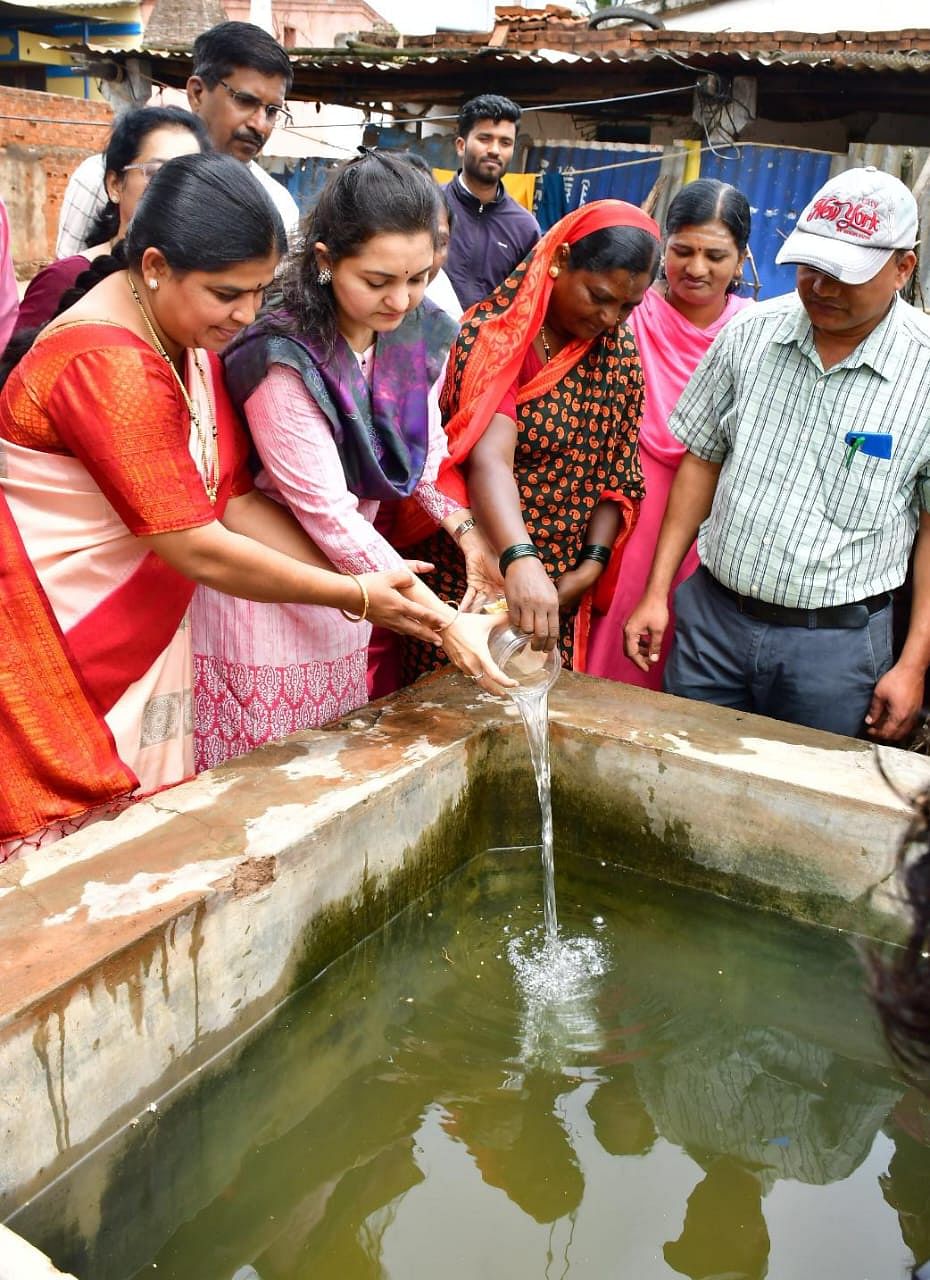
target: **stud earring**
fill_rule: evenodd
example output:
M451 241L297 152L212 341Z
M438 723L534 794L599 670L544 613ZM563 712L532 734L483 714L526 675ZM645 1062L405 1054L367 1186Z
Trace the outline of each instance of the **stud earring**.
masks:
M557 266L553 264L548 270L549 275L554 279L558 278L560 274L560 270Z
M325 286L331 283L332 279L332 272L330 268L326 267L320 269L318 275L318 285Z
M157 291L159 284L157 279L151 278L147 280L147 287L152 291Z

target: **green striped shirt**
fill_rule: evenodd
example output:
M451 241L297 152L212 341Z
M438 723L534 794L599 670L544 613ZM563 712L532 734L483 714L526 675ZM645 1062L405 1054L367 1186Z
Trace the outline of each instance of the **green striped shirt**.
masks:
M670 420L670 431L698 458L723 464L712 508L699 533L698 549L702 562L721 583L742 594L789 607L814 608L852 602L899 586L903 582L920 512L930 510L930 320L897 298L888 315L847 358L825 372L814 345L811 322L794 292L742 311L718 336L687 385ZM887 433L892 436L890 460L850 451L845 439L849 432Z

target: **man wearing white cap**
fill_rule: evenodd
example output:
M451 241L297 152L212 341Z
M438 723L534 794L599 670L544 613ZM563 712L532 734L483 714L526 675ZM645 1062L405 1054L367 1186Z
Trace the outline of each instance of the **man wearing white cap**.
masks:
M721 332L689 382L668 425L687 450L669 499L646 592L624 628L627 654L644 670L656 659L669 618L668 593L674 576L697 531L701 568L675 592L676 630L664 685L672 693L840 733L897 740L909 733L921 706L930 642L930 321L896 296L916 266L917 208L912 193L897 179L873 168L849 170L832 179L815 195L777 256L778 263L797 263L797 292L748 308ZM891 592L904 581L911 546L915 546L913 610L904 649L893 663Z

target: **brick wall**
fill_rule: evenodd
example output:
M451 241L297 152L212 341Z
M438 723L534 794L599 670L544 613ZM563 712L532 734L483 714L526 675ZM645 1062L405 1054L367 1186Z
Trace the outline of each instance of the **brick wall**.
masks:
M38 267L53 258L62 198L69 175L86 156L104 148L113 116L108 103L0 86L0 193L9 211L15 264L19 278L28 279Z

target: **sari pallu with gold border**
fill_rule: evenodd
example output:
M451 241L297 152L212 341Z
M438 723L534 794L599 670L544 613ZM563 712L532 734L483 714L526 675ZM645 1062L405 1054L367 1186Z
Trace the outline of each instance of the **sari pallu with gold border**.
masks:
M169 368L146 343L120 326L90 322L57 327L42 337L12 373L0 397L0 751L0 859L76 827L89 816L180 779L149 763L140 768L135 750L157 735L157 720L178 716L176 702L147 698L140 706L150 718L147 728L129 701L154 689L152 673L169 650L183 664L183 647L176 644L195 587L138 541L139 537L205 525L221 514L230 496L252 487L246 466L247 446L215 358L198 353L203 377L195 376L190 356L188 386L208 427L216 413L221 478L214 510L194 458L198 452L186 405Z
M606 608L616 582L623 548L634 526L643 489L637 442L643 399L643 378L635 343L627 327L620 325L591 340L573 339L527 379L519 381L532 345L544 322L554 282L553 268L560 245L572 245L597 230L618 226L636 227L659 239L657 224L640 210L624 202L609 200L585 205L553 226L515 272L486 300L467 313L450 358L442 401L450 455L438 479L440 489L467 504L467 488L460 468L509 393L514 390L518 428L514 470L526 527L550 576L556 579L575 567L591 515L600 501L617 501L624 513L609 565L592 592L587 593L574 617L563 619L561 642L565 657L577 670L584 670L591 608Z

